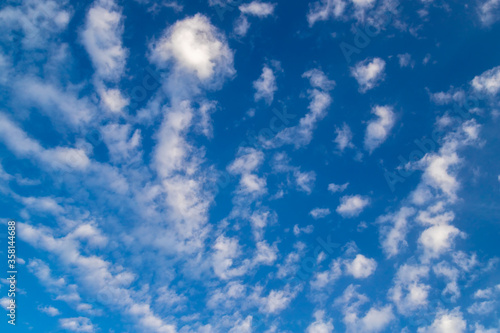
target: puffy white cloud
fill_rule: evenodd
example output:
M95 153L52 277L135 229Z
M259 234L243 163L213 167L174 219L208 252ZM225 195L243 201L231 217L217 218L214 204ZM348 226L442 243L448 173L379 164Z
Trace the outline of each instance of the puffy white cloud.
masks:
M271 246L265 241L261 241L256 244L257 248L257 251L254 259L253 260L253 264L256 265L261 264L268 265L272 265L277 259L278 248L275 245Z
M228 171L233 174L245 174L250 173L256 170L262 163L264 159L264 153L254 148L245 147L241 147L238 151L237 156L235 159L227 168Z
M224 279L228 279L245 274L247 267L246 263L241 266L236 268L232 267L235 259L241 254L240 247L237 238L230 238L220 235L216 240L213 246L212 265L214 272L219 278Z
M398 310L398 312L406 315L419 308L425 307L428 303L428 295L430 290L430 286L423 284L421 280L428 277L429 271L429 267L422 265L412 265L404 264L399 268L394 281L394 286L388 291L388 296L395 304Z
M486 71L480 75L475 77L471 82L472 86L476 92L490 94L488 95L493 95L497 94L500 90L500 66L498 66ZM500 1L496 1L499 3L500 5Z
M454 239L459 235L463 235L460 230L450 225L442 224L433 226L423 231L419 238L419 243L423 246L425 259L436 258L447 251L452 247Z
M344 217L350 218L358 216L365 208L370 202L369 198L358 195L349 195L343 196L340 200L340 205L337 207L336 212Z
M182 20L178 21L166 30L162 37L152 46L151 56L151 60L156 63L159 67L166 67L169 60L173 60L177 69L189 73L195 74L198 79L204 81L210 79L215 76L220 77L230 76L234 73L233 62L233 54L228 45L223 35L212 25L207 17L197 13L195 16L189 17Z
M447 333L451 332L458 333L462 333L466 332L467 324L458 308L451 311L441 310L437 313L435 318L433 322L430 326L418 328L418 333Z
M395 318L390 305L388 305L381 308L374 307L370 308L364 317L362 317L359 323L352 322L356 325L360 327L358 332L382 332Z
M310 282L311 288L316 289L322 289L338 280L342 275L342 260L336 259L331 262L329 269L322 272L316 272Z
M106 109L112 112L116 113L122 111L129 103L129 99L124 97L121 92L117 89L112 89L100 88L98 91L103 105Z
M97 74L100 78L113 81L121 77L124 71L128 50L123 48L121 38L124 29L122 16L119 8L113 0L97 0L92 7L88 11L84 28L81 34L82 42L91 59Z
M339 185L332 183L328 185L328 190L333 193L342 192L346 190L349 185L349 183L344 183L346 184Z
M290 290L288 285L282 290L271 290L268 295L262 297L258 295L262 290L257 290L252 297L256 301L260 308L259 311L266 314L275 314L280 312L287 308L290 304L297 294L297 290Z
M263 71L261 75L257 80L253 82L253 86L256 91L254 95L255 102L263 99L269 106L271 104L274 98L274 94L277 90L276 80L272 69L266 65L263 67Z
M381 307L372 306L365 315L360 317L359 307L368 301L368 298L364 294L359 294L356 290L358 286L350 285L345 290L342 296L335 300L335 306L342 306L343 320L346 326L346 332L350 332L354 333L361 332L372 332L374 333L383 331L395 318L392 310L392 306L388 305Z
M342 152L347 148L353 148L354 146L352 143L352 133L350 128L345 122L341 128L336 127L335 130L336 136L334 140L334 141L337 145L338 151Z
M470 145L477 144L479 140L480 125L474 120L468 120L461 124L459 128L446 135L442 146L437 153L427 153L421 160L409 165L411 167L425 170L421 182L415 192L418 193L430 193L429 188L439 190L449 201L453 202L456 198L456 193L459 188L459 183L456 178L456 171L462 161L458 155L458 150L463 147ZM425 203L429 198L429 195L425 195L418 200L419 204Z
M359 85L359 91L363 93L377 86L380 82L384 80L385 73L384 73L386 64L384 60L380 58L375 58L371 59L367 59L358 63L353 67L351 69L351 74L357 81Z
M325 315L324 311L319 310L314 313L314 315L315 321L308 326L306 332L307 333L332 333L334 328L333 324L332 323L332 318L327 321L324 320Z
M68 330L74 332L94 332L97 330L96 329L91 322L89 318L83 317L75 317L73 318L63 318L59 320L59 324L63 329Z
M331 213L330 209L326 208L316 208L312 210L311 210L309 214L315 219L320 219L325 217L331 214Z
M52 306L45 306L43 307L39 307L39 310L44 313L45 313L50 316L55 317L53 316L57 316L61 314L59 310L56 308Z
M260 17L265 17L273 14L276 6L276 4L263 2L259 1L252 1L252 2L245 4L239 6L239 10L244 14L248 15L252 15Z
M377 265L375 259L367 258L359 253L352 261L346 263L347 272L351 275L356 278L366 278L373 274L376 269Z
M369 122L366 130L364 142L365 148L371 153L383 143L387 138L395 123L395 115L392 107L388 106L376 106L372 109L372 113L378 117Z

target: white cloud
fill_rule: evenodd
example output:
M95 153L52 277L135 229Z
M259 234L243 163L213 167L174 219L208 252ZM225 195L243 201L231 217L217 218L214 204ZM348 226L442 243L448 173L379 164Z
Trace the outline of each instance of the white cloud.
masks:
M357 332L382 332L395 318L390 305L388 305L381 308L374 307L370 308L366 314L357 325L361 328Z
M427 153L422 159L410 166L424 170L421 182L416 191L422 192L426 192L429 188L433 188L442 192L448 200L452 201L456 200L456 193L459 187L459 183L456 178L456 171L461 162L457 152L459 149L468 145L477 144L479 141L479 135L480 127L475 120L467 120L458 129L446 135L444 139L444 143L437 153ZM428 199L427 195L422 199ZM423 203L427 200L419 200Z
M401 68L406 67L414 67L415 63L412 59L411 55L408 53L404 53L406 54L398 54L397 56L399 60L399 64Z
M484 301L480 302L475 302L470 306L467 308L467 312L474 315L479 315L484 316L492 313L498 308L499 304L495 301Z
M40 311L45 313L50 316L55 317L53 316L57 316L61 314L60 312L57 308L50 306L45 306L43 307L39 307L39 309Z
M89 318L83 317L76 317L72 318L64 318L59 320L59 325L60 323L61 328L74 332L95 332L96 330L91 322Z
M358 216L370 202L369 198L364 197L360 195L349 195L341 198L340 203L336 210L337 213L344 217L350 218Z
M349 185L349 183L346 183L341 185L337 185L337 184L332 183L328 185L328 190L333 193L342 192L346 190Z
M71 17L71 10L64 8L67 3L56 1L24 0L20 6L4 6L0 12L0 23L7 34L17 30L23 31L22 46L27 49L46 48L49 40L53 37L66 29ZM9 40L14 36L9 34Z
M475 77L471 82L471 84L475 91L479 93L485 93L491 95L497 94L500 90L500 66L498 66L486 71L480 75ZM500 1L496 1L499 3L500 5Z
M500 16L500 0L485 0L480 2L478 6L478 14L481 21L484 25L488 26L496 22Z
M498 330L494 328L488 329L487 329L483 326L477 323L475 325L475 329L474 333L498 333Z
M359 85L359 91L363 93L377 86L380 82L384 80L384 73L386 64L385 61L380 58L374 58L372 59L367 59L356 64L355 67L351 68L351 74L357 81Z
M251 3L245 4L239 6L239 10L244 14L248 15L252 15L260 17L265 17L273 14L276 4L268 3L257 1L252 1Z
M332 17L337 18L341 17L344 13L347 3L343 0L321 0L317 2L310 3L309 7L309 11L307 15L309 26L313 26L316 22L320 21L324 21Z
M461 294L457 281L460 273L458 269L452 266L448 262L442 261L433 267L434 274L438 277L442 277L448 282L445 288L442 292L443 296L451 295L450 299L453 303L459 298Z
M97 76L102 79L114 81L120 78L123 74L126 63L126 58L129 51L122 46L121 37L124 29L122 16L119 8L113 0L97 0L89 10L87 15L84 29L81 34L82 42L91 59L96 71Z
M250 24L247 17L245 15L241 15L235 20L234 25L234 33L239 36L242 37L246 35L250 27Z
M346 326L346 332L353 332L351 333L364 332L377 333L383 331L395 318L392 310L392 306L388 305L381 307L372 306L364 316L360 317L359 307L364 303L368 302L368 298L364 294L360 294L355 290L360 286L349 285L345 290L342 296L336 299L335 302L335 306L342 306L343 320Z
M173 59L177 69L190 73L195 74L199 80L205 81L215 76L220 77L230 76L234 73L233 62L233 54L228 45L223 35L212 25L207 17L197 13L195 16L189 17L179 21L167 29L163 35L152 47L151 60L161 67L166 67L168 61Z
M58 169L78 169L83 170L89 166L90 161L85 152L81 149L62 147L58 147L47 149L43 148L38 142L28 137L27 133L20 128L5 115L0 112L0 138L13 153L20 157L35 158L51 168Z
M399 268L395 278L394 285L388 292L388 296L395 304L399 313L407 315L420 308L427 306L428 302L428 295L430 290L430 286L423 284L421 280L428 277L429 271L429 267L422 265L412 265L404 264Z
M406 237L409 228L408 225L408 218L415 214L415 209L408 207L402 207L397 213L384 216L378 220L382 223L390 223L390 225L384 225L381 229L381 240L382 246L388 258L390 258L398 254L403 247L407 246Z
M313 277L310 281L311 288L316 289L322 289L338 280L342 275L342 270L341 268L342 264L342 260L336 259L331 262L329 269L322 272L316 272Z
M339 151L342 152L347 148L353 148L354 146L352 143L352 133L350 128L345 122L342 127L342 128L335 127L336 136L334 140L334 141L337 145Z
M78 283L78 287L83 289L92 297L101 297L106 294L104 305L109 306L121 311L123 315L135 320L137 325L148 331L174 333L175 326L165 323L163 319L155 315L147 303L139 303L134 300L134 291L129 288L135 276L121 267L114 265L98 256L85 256L79 251L81 244L79 240L71 237L54 237L50 228L39 229L27 224L18 222L19 238L40 250L47 251L58 258L58 263L70 271ZM79 327L80 321L73 322L68 320L62 323L67 323L68 327ZM83 327L88 327L87 322L83 320Z
M325 217L331 214L331 212L329 208L316 208L312 210L311 210L309 214L315 219L320 219Z
M318 122L324 118L327 114L328 109L332 103L332 99L328 91L334 88L335 82L328 79L324 73L316 68L303 73L303 77L309 79L310 85L314 88L308 90L310 102L308 107L309 111L305 116L300 119L299 124L293 127L288 127L279 132L273 139L264 142L264 145L269 148L275 148L280 147L286 144L293 144L298 148L307 145L311 142L314 130Z
M325 74L325 73L318 69L311 69L303 74L302 77L305 78L309 79L311 87L320 89L324 91L329 91L334 89L335 85L335 81L328 79L328 78Z
M313 192L312 191L316 178L316 174L312 171L308 172L303 172L299 170L295 170L294 175L298 189L309 194Z
M253 82L253 86L256 91L254 95L254 98L256 102L263 99L269 106L274 98L274 94L277 90L276 80L272 69L266 65L263 67L263 71L259 79Z
M378 117L369 122L366 130L364 142L365 148L371 153L383 143L387 138L395 123L395 115L391 106L376 106L372 109L372 113Z
M332 318L327 321L324 320L325 315L324 311L319 310L314 313L314 315L315 321L309 325L306 331L306 333L332 333L334 328L334 327L332 323Z
M102 88L98 90L103 106L108 110L115 113L119 112L129 104L129 99L124 97L121 92L117 89L110 89Z
M377 265L375 259L367 258L359 253L355 258L355 259L351 261L346 263L347 272L351 275L356 278L366 278L373 274L376 269Z
M138 129L132 132L131 124L109 124L101 128L102 137L109 151L111 161L124 162L134 162L140 156L138 150L140 148L141 140L141 131Z
M458 333L462 333L466 332L466 322L463 318L462 313L457 308L451 311L441 310L437 313L435 318L433 322L430 326L418 328L418 333L451 333L449 332Z
M237 238L230 238L220 235L216 240L213 246L212 265L215 274L220 278L225 280L228 279L245 274L247 267L246 263L239 267L234 268L233 264L235 260L241 253L240 247Z
M275 314L280 312L287 308L295 297L298 291L292 291L287 284L283 290L271 290L267 296L262 297L258 294L262 291L258 287L256 291L251 297L256 301L260 308L259 311L266 314Z
M251 316L247 316L245 320L243 320L239 319L235 325L230 331L229 329L229 333L252 333L252 323L253 317Z
M256 265L261 264L268 265L272 265L277 259L278 250L276 246L275 245L271 246L265 241L261 241L256 244L257 248L256 254L254 259L253 260L253 264Z
M4 297L0 299L0 306L6 310L8 310L8 307L11 303L11 298L5 297Z
M264 159L264 153L254 148L242 147L238 150L237 156L233 162L227 167L228 172L235 174L245 174L250 173L256 170L262 163Z
M460 230L450 225L442 224L433 226L423 231L419 238L419 244L423 245L424 253L424 259L436 258L447 251L450 250L453 245L453 242L456 237L464 234Z

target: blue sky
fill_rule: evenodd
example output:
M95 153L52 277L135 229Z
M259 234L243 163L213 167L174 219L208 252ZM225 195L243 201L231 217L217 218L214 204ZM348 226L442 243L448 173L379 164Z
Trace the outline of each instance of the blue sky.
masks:
M500 118L500 2L496 0L465 1L425 0L402 2L391 0L234 1L229 0L167 1L84 1L26 0L4 2L0 7L0 204L2 271L7 272L7 224L11 219L17 221L17 326L8 325L6 315L0 324L2 332L139 332L192 333L301 332L500 333L500 248L500 166L498 129ZM6 272L0 283L0 306L8 307Z

